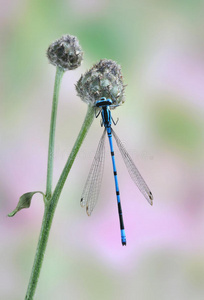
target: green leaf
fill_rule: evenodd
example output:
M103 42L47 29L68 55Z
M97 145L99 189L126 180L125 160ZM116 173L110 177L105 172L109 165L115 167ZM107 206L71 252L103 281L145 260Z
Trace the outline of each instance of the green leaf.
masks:
M22 209L27 208L29 208L31 203L32 198L34 194L39 193L43 195L43 199L45 199L45 196L43 192L39 191L34 191L36 192L29 192L22 195L19 199L19 201L16 207L12 212L8 214L9 217L13 217L16 213Z

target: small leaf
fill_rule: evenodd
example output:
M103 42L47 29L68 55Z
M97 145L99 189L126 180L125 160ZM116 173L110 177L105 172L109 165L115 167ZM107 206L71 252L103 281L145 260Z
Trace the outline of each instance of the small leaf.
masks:
M34 191L36 192L29 192L22 195L19 199L19 201L16 208L10 213L8 215L9 217L13 217L17 212L24 208L29 208L30 206L33 195L37 193L41 193L43 196L43 200L45 197L44 193L39 191Z

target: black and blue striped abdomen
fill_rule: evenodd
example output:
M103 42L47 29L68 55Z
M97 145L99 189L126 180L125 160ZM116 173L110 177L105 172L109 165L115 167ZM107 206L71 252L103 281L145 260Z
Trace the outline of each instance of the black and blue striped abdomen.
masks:
M120 226L121 233L121 237L122 245L126 245L126 238L124 226L122 210L120 198L120 194L119 189L117 172L115 160L114 150L112 140L112 136L111 127L107 127L106 129L108 135L110 148L112 161L114 178L115 184L116 193L118 209Z

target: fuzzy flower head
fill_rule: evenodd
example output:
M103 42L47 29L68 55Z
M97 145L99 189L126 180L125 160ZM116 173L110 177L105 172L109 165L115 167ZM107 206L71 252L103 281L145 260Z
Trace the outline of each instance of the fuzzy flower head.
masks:
M71 70L75 69L80 66L83 58L83 52L76 37L71 35L63 35L61 38L53 42L49 47L47 51L47 56L51 64L62 68L64 71Z
M121 105L125 101L124 94L124 89L123 78L121 72L121 67L115 62L111 60L102 59L83 75L82 74L76 85L76 89L79 97L85 102L93 106L95 106L96 101L103 97L110 98L114 105Z

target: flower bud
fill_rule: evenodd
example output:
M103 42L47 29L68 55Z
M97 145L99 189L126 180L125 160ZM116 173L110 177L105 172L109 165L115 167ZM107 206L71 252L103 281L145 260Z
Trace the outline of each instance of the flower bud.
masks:
M47 51L47 56L51 64L62 68L64 71L69 70L75 69L81 65L81 62L83 58L83 52L76 37L71 35L63 35L61 38L52 43L49 47Z
M103 97L109 98L113 101L113 105L121 105L125 100L124 95L124 91L123 78L121 72L121 67L115 62L111 60L102 59L83 75L82 74L76 85L76 89L79 97L85 102L94 107L96 101Z

